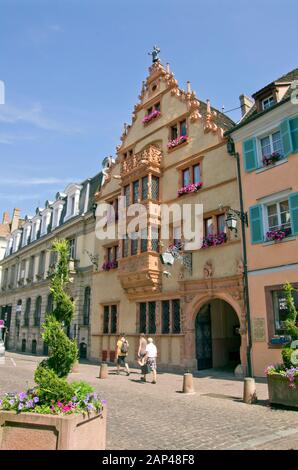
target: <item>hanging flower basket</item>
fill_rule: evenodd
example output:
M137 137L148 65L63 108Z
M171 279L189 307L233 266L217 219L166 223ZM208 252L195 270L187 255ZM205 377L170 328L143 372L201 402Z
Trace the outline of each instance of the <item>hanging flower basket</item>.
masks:
M274 164L279 161L282 157L280 153L278 152L273 152L272 154L268 156L264 156L263 158L263 162L264 166L269 166Z
M203 241L202 248L207 248L211 246L216 246L224 244L227 240L227 236L225 232L222 232L215 235L213 234L211 234L206 237L204 237Z
M143 124L147 124L148 123L157 117L159 117L161 113L160 111L155 109L151 113L146 115L143 119Z
M109 269L114 269L118 267L118 265L117 261L106 261L108 262L104 262L102 266L102 270L107 271L111 270Z
M188 139L189 139L187 135L185 135L169 141L167 145L167 146L169 150L172 149L181 144L188 141Z
M197 192L203 185L203 183L201 182L199 183L197 183L189 184L179 189L178 188L177 194L178 192L178 196L181 196L188 193Z

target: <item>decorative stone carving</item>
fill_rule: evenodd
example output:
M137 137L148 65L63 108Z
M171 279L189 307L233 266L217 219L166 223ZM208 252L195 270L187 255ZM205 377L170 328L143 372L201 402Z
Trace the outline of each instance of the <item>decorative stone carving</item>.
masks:
M244 268L243 260L241 259L240 259L236 261L237 266L236 270L237 274L243 274Z
M161 160L162 155L160 149L154 145L150 145L148 148L122 161L121 165L120 174L122 178L132 173L141 168L146 168L151 167L157 170L160 170Z
M204 277L205 279L209 279L212 278L213 274L213 264L211 260L207 260L205 264L203 270Z

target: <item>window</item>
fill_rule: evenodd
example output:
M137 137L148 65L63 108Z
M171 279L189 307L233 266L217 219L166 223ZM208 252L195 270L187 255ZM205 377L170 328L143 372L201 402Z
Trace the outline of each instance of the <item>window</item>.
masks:
M90 315L90 304L91 290L89 286L85 288L84 295L83 315L83 325L89 325Z
M111 263L117 263L117 261L119 257L119 246L117 245L110 247L107 248L106 257L107 261Z
M34 276L34 270L35 260L35 256L31 256L30 258L29 265L28 277L29 281L32 281Z
M286 319L288 314L288 310L284 290L275 290L271 292L272 296L273 307L274 317L274 322L275 334L284 334L285 332L283 323ZM298 309L298 292L293 291L293 298L296 309Z
M39 295L36 299L35 307L34 318L34 326L40 326L41 312L42 301L42 297L40 296Z
M273 96L272 95L262 100L262 106L263 110L265 110L269 108L273 105L275 104L275 100Z
M280 131L277 131L264 137L260 139L262 158L268 157L272 155L272 153L277 153L282 156L283 154L282 144Z
M114 304L115 305L106 305L104 306L103 325L103 333L108 334L115 334L117 333L118 315L118 306Z
M187 129L186 120L184 120L180 122L180 136L186 136L187 134Z
M31 298L27 298L25 307L24 318L24 326L27 327L29 326L29 322L31 306Z
M138 233L136 232L131 234L131 256L136 255L137 255L138 251Z
M127 257L129 254L129 240L127 236L125 236L127 237L123 239L123 257Z
M75 239L70 239L69 241L68 239L69 245L69 258L70 260L74 260L76 255L75 244Z
M142 200L146 200L148 197L148 176L144 176L142 179Z
M133 182L133 203L138 203L139 197L139 180Z
M213 234L213 219L214 218L210 217L206 219L205 218L204 223L205 237L207 237L209 235Z
M159 228L156 226L152 226L151 229L151 245L152 251L159 252Z
M53 268L55 267L58 260L58 253L55 251L51 251L50 254L50 267Z
M50 314L53 313L54 307L54 302L53 295L51 292L48 296L47 300L47 304L46 313Z
M72 196L70 201L71 207L70 211L70 215L74 215L75 211L75 196Z
M10 275L10 288L13 288L15 285L15 277L16 267L14 264L11 268Z
M267 205L267 218L268 230L271 231L282 228L286 230L289 235L291 232L291 221L290 217L289 204L288 200L283 201Z
M183 169L182 175L183 173L183 186L186 186L190 184L190 170L189 168L184 170Z
M143 302L139 304L139 331L140 333L155 334L156 332L156 302Z
M130 185L128 185L124 187L124 195L126 199L126 205L128 206L130 203Z
M173 245L177 246L177 247L181 246L181 227L179 226L174 226L173 229Z
M141 252L147 252L148 246L148 235L147 230L146 228L141 231Z
M159 178L156 176L152 176L151 181L151 195L152 199L157 200L159 199Z
M182 186L186 186L190 184L194 184L202 182L201 181L201 164L197 164L190 167L186 168L182 170Z
M21 262L20 271L19 280L22 284L25 278L26 261L27 260L22 260Z
M44 251L43 250L40 254L39 261L38 274L41 278L44 274L45 270L45 260L46 252Z
M176 124L172 126L171 127L170 132L171 140L173 140L177 139L178 135L178 125Z
M217 233L225 233L226 231L226 219L225 214L221 214L217 216Z

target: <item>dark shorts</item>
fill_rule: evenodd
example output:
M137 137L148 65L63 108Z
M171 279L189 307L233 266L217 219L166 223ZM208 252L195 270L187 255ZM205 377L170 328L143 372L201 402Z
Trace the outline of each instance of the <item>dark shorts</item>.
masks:
M126 356L118 356L117 363L119 365L125 365L126 363Z

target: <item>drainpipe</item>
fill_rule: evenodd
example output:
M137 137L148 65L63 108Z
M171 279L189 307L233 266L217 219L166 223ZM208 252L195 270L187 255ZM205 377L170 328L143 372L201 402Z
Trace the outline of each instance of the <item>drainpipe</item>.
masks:
M248 339L247 352L247 377L253 377L251 354L252 350L252 335L251 320L250 307L249 296L248 279L247 260L246 237L245 226L248 225L247 221L247 217L244 210L242 184L240 166L240 157L238 152L235 152L234 141L229 136L228 146L227 144L228 153L233 156L236 160L237 166L237 172L239 191L240 206L241 218L240 216L241 222L242 248L243 254L243 274L244 296L244 301L247 324Z
M251 318L250 309L249 294L248 277L247 262L247 258L246 239L245 222L244 217L241 217L242 248L243 250L243 261L244 267L243 272L244 294L244 299L246 310L246 314L248 334L247 357L248 372L247 376L251 377L253 376L251 355L252 349L252 339ZM238 151L235 155L237 166L238 180L239 188L240 208L241 214L245 214L244 210L243 197L241 176L240 169L240 157Z

